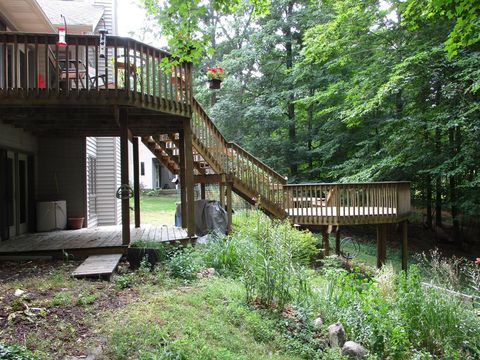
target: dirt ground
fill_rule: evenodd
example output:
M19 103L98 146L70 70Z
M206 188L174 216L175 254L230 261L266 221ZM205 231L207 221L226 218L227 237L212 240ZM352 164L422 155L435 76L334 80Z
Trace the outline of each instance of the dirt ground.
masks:
M62 359L66 356L83 356L93 352L98 352L104 340L99 337L98 320L103 316L105 312L120 308L137 299L137 294L130 289L119 290L110 282L70 279L69 274L80 262L47 261L49 262L29 261L21 263L11 262L0 262L0 342L20 344L34 350L49 354L56 354L55 358ZM26 291L19 296L17 290Z

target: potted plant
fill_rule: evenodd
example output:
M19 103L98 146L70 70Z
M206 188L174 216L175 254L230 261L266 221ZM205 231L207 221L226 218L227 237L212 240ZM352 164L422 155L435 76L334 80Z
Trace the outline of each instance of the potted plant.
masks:
M211 89L220 89L221 82L224 80L224 69L221 67L214 67L212 68L208 67L207 70L207 77L210 90Z
M164 257L165 249L163 244L156 241L140 240L132 243L128 249L127 254L127 259L131 267L135 269L139 268L143 259L146 258L152 267L159 261Z

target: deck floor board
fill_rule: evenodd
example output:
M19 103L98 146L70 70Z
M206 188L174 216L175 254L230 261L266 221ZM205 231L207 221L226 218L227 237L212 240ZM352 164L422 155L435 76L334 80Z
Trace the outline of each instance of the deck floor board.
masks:
M0 254L24 253L58 251L63 251L102 248L106 249L111 248L118 248L122 247L122 235L121 226L102 226L94 228L86 228L78 230L62 230L50 232L25 234L17 236L5 241L0 241ZM163 242L186 240L190 239L185 229L164 226L157 226L145 225L140 228L131 227L131 241L148 240Z

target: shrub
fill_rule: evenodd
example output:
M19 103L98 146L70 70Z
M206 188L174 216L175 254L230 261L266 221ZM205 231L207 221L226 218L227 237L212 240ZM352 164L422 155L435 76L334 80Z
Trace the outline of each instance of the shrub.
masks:
M0 359L9 360L37 360L37 358L28 350L22 347L15 345L8 345L0 343Z
M216 239L203 248L203 255L207 266L213 267L221 274L241 278L245 286L247 300L251 302L258 302L264 306L281 308L292 302L298 303L307 302L309 298L309 289L305 267L311 263L317 253L315 237L309 232L296 230L289 222L273 221L259 211L253 212L244 212L236 216L235 227L235 232L228 237Z
M196 252L192 246L187 246L185 247L172 248L168 251L169 258L166 263L166 266L169 272L172 277L178 278L189 281L196 279L196 275L202 267L203 264L198 252Z

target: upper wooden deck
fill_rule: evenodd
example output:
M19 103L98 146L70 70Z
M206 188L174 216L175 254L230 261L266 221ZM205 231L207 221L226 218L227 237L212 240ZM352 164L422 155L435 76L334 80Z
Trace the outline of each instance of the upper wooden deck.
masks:
M191 117L192 91L192 69L190 63L179 63L166 52L131 39L112 36L107 36L105 52L101 50L99 35L66 35L67 47L56 46L57 34L30 34L10 32L0 32L0 94L1 120L37 133L62 134L72 135L72 128L78 136L109 136L118 135L118 126L114 113L119 106L129 108L129 128L137 137L181 129L182 118Z

